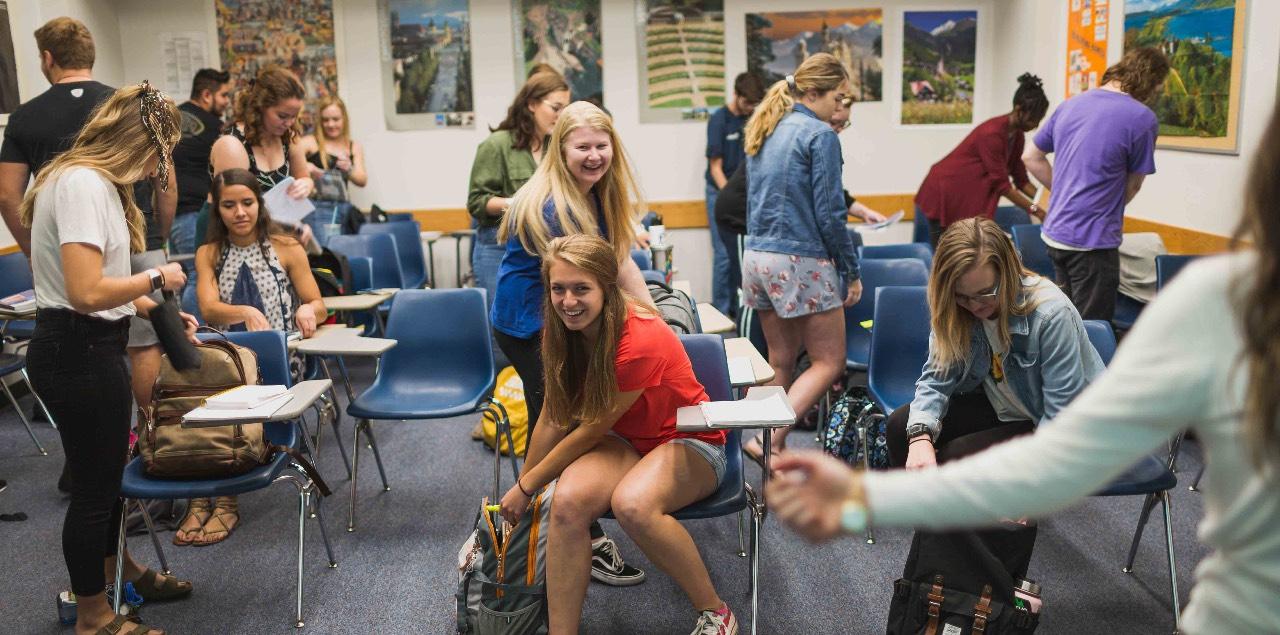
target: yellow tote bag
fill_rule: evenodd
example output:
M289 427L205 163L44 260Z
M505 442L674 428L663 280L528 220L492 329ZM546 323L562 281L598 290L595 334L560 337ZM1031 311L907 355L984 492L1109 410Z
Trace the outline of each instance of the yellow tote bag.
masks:
M495 397L505 408L510 421L512 437L517 456L524 456L526 451L526 442L528 423L528 412L525 400L522 380L513 367L508 366L499 373L496 382ZM488 447L493 448L497 434L497 423L487 415L482 415L484 442ZM506 455L511 452L504 434L499 447L502 454Z

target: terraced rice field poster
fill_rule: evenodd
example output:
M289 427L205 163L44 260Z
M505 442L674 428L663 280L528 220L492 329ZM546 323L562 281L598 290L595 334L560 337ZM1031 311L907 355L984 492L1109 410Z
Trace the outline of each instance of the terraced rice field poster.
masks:
M758 13L746 15L747 70L759 74L768 86L792 73L807 56L818 52L829 52L843 62L849 73L855 101L881 101L883 77L882 50L882 10L878 8L838 9L815 11Z
M900 123L906 125L971 124L973 120L977 26L977 11L903 11L903 55Z
M394 130L427 129L454 127L470 128L474 126L469 0L379 0L378 6L384 111L388 128Z
M603 64L601 30L601 0L513 0L513 22L516 46L517 87L521 86L534 66L541 63L547 64L564 76L569 84L573 101L586 100L603 107Z
M1124 47L1126 51L1139 47L1158 47L1169 59L1170 71L1163 88L1153 104L1160 126L1157 148L1238 154L1238 122L1244 49L1245 0L1128 0L1124 6Z
M281 65L294 73L304 87L308 104L299 117L305 131L310 132L314 126L312 105L325 96L338 94L338 84L334 37L333 0L214 0L221 66L232 75L232 95L245 88L262 67L272 64Z
M636 22L639 27L639 74L641 78L640 117L641 122L654 122L688 120L705 120L711 112L726 102L726 83L724 69L724 0L636 0Z

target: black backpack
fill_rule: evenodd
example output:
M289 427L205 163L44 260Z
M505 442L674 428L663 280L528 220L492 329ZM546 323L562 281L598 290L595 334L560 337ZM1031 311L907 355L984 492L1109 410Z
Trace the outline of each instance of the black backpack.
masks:
M347 256L337 253L326 247L321 247L321 253L308 255L309 265L323 297L346 295L354 292L349 263Z
M647 284L651 298L658 309L663 319L676 334L693 334L702 332L698 318L696 305L688 295L680 290L674 289L660 282L650 279Z

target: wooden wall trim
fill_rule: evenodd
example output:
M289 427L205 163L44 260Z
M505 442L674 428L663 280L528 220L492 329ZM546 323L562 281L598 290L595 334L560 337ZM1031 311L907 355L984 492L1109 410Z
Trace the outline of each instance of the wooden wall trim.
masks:
M1160 235L1170 253L1181 254L1208 254L1226 251L1229 244L1228 237L1177 226L1126 216L1124 223L1124 232L1153 232ZM662 215L665 225L670 229L694 229L708 227L704 200L651 201L648 208ZM470 217L464 208L433 209L392 210L412 213L424 230L446 232L470 228ZM903 210L905 221L914 219L914 194L870 194L857 197L860 202L887 215ZM0 249L0 253L10 253L17 250L16 246ZM851 223L858 220L850 218Z
M0 255L7 255L13 253L19 252L20 250L19 246L16 244L0 248Z

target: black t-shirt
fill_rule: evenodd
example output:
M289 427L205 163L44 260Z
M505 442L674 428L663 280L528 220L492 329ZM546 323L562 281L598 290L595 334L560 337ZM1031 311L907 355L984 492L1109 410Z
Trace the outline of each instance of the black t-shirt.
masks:
M718 194L714 210L717 226L728 229L737 234L747 234L747 198L746 163L743 163L734 171Z
M220 135L222 120L216 115L189 101L178 106L181 117L181 138L173 152L173 157L178 190L177 215L198 211L206 200L211 185L209 171L211 150Z
M57 155L69 148L94 108L114 93L114 89L101 83L92 80L51 85L48 90L20 106L11 114L4 132L3 146L0 150L0 162L26 164L33 176Z

